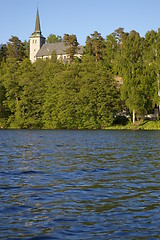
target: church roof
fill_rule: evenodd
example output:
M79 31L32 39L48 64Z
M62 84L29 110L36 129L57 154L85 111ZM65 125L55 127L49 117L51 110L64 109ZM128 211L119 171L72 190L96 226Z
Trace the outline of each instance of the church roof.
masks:
M57 55L64 55L66 52L67 46L63 43L65 42L59 42L57 43L52 43L44 44L38 52L36 56L37 57L49 56L54 52L56 52ZM84 47L83 46L79 46L79 49L77 50L77 54L83 54L84 50Z

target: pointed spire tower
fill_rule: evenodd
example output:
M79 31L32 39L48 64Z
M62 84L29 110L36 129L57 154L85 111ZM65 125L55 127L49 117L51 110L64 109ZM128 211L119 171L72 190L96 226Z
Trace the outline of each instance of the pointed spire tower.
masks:
M36 20L35 29L35 33L40 34L41 34L40 22L39 18L39 14L38 7L37 8L37 13Z
M36 56L38 52L42 46L44 43L45 45L45 39L42 34L41 32L40 23L39 15L38 6L37 9L36 21L35 28L35 32L33 33L32 34L30 38L30 59L32 63L36 61Z

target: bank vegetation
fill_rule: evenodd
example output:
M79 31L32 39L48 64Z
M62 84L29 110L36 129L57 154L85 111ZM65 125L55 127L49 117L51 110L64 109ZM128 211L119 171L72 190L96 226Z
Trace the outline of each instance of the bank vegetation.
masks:
M147 32L143 38L134 30L129 33L125 32L123 28L119 28L113 33L104 38L96 31L86 38L85 51L81 59L72 58L68 64L58 61L54 52L51 59L44 60L37 60L33 65L29 60L29 43L20 41L18 37L12 36L8 43L2 45L0 49L0 124L1 128L43 129L103 129L114 128L121 125L120 129L129 126L139 126L143 129L145 115L153 113L155 106L159 106L159 81L160 59L160 30ZM51 34L47 40L50 42L55 41L63 41L63 38Z

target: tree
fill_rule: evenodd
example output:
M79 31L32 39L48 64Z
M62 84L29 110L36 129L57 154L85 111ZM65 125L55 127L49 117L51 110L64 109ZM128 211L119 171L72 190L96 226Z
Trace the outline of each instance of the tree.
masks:
M159 85L160 81L159 77L160 69L160 31L156 32L152 30L146 33L143 46L144 46L143 57L144 66L145 70L145 76L148 78L147 95L148 102L147 109L152 108L152 110L155 105L159 105L159 97L160 95L159 88L160 90Z
M123 100L125 100L127 106L133 113L133 123L135 123L135 114L136 112L140 114L140 115L144 115L145 111L146 98L143 92L144 87L143 74L143 64L142 57L143 55L142 40L138 33L132 31L129 35L123 42L121 53L122 69L123 80L123 84L121 90L122 101Z
M6 127L6 120L9 116L10 112L8 108L6 107L4 103L6 99L6 93L5 88L3 82L3 76L2 69L5 63L4 60L3 60L1 64L0 71L0 128L2 128Z
M5 89L5 98L4 105L6 109L9 109L10 113L10 115L8 119L8 124L13 123L13 127L14 126L15 120L19 121L20 108L20 104L19 104L21 89L19 83L19 77L17 74L17 70L18 72L19 65L16 59L14 58L7 58L6 62L2 67L2 82Z
M129 34L124 32L124 28L121 28L121 27L115 30L115 37L117 41L118 44L122 44L123 43L123 39L125 35L126 36Z
M90 129L104 128L112 124L115 114L119 107L119 99L120 99L116 85L114 80L105 66L101 62L96 64L94 56L87 55L83 57L83 58L81 63L77 62L66 67L65 66L58 71L57 65L52 63L52 67L47 70L47 74L45 79L48 79L47 84L47 90L45 96L44 107L43 105L44 112L43 119L45 128L54 128L77 129L89 128Z
M46 40L47 43L52 43L61 42L62 41L62 37L58 35L57 36L54 34L50 34Z
M7 57L7 48L6 44L3 44L0 48L0 65L3 60L5 61Z
M85 49L85 53L80 61L73 60L78 48L77 36L65 34L63 40L66 46L69 63L73 64L66 65L57 60L55 52L52 53L52 58L45 61L38 59L35 63L31 64L27 57L29 48L28 42L23 43L16 37L12 37L7 45L1 45L0 54L0 127L25 128L44 128L87 129L104 129L113 123L115 114L120 110L122 100L125 108L127 107L133 114L133 122L135 122L135 115L142 117L148 112L153 111L154 106L159 104L160 88L160 28L157 32L152 30L146 33L145 38L141 37L134 29L129 33L125 33L123 28L119 28L104 40L100 33L96 32L87 37ZM115 76L123 78L123 84L120 89L115 81ZM50 42L59 41L61 38L52 34Z
M101 34L96 31L92 34L91 33L91 37L89 36L87 36L86 42L86 46L87 50L89 53L90 54L95 56L95 57L96 62L98 62L98 60L102 60L105 52L105 41L104 39L101 35Z
M45 84L43 80L43 74L47 64L46 61L42 61L42 60L38 61L38 65L37 62L33 64L27 59L25 59L20 65L20 66L17 73L19 76L19 85L21 89L19 102L20 108L20 115L19 126L22 128L41 128L43 124L42 123L42 109L45 91Z
M12 36L9 40L8 44L8 48L7 55L9 58L14 58L18 61L22 61L25 55L24 46L20 39L19 38L15 36Z
M48 63L48 65L44 73L44 79L46 90L44 97L43 112L43 118L44 128L60 128L61 124L60 124L57 111L61 110L57 108L59 107L57 105L59 100L59 96L62 95L62 89L64 84L61 84L64 79L62 81L62 74L66 67L62 62L58 61L52 61L52 58ZM65 102L64 105L65 107Z
M24 50L24 56L25 58L29 58L29 50L30 52L29 47L30 49L29 45L30 47L29 41L25 41L23 42Z
M104 64L100 62L96 63L93 56L85 55L82 60L80 75L81 80L80 81L80 90L78 94L78 102L79 102L76 106L79 122L80 128L103 129L112 124L114 119L114 114L118 111L119 107L120 98L119 93L117 89L117 85L112 76Z
M66 52L68 56L68 61L70 65L73 62L74 56L76 53L77 52L79 43L77 41L77 37L74 35L65 34L63 38L63 41L66 46L67 47Z
M111 69L114 74L115 72L115 66L117 49L118 48L117 43L114 32L113 34L111 34L106 37L106 41L105 54L104 59L105 63L107 63Z
M42 128L42 107L44 98L45 88L45 84L43 80L43 75L45 68L47 64L47 61L38 60L35 64L31 64L28 58L24 60L20 63L14 58L7 58L6 63L3 64L2 69L2 73L0 79L4 87L5 93L5 98L3 101L3 106L6 110L8 109L9 114L7 123L10 127L15 128Z

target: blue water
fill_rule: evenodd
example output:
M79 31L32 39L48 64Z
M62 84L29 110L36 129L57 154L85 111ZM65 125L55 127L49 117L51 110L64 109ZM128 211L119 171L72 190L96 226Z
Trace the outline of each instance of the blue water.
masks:
M60 131L0 130L0 239L66 239L70 240L75 239L160 239L160 131Z

